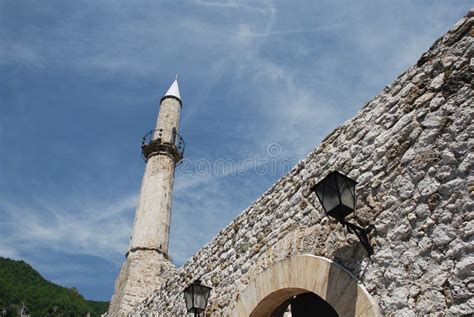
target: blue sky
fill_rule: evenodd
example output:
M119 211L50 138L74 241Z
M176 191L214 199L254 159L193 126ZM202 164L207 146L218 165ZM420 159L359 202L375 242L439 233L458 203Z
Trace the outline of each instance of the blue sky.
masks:
M178 72L183 103L180 133L186 140L186 160L176 172L170 243L170 253L175 264L181 265L296 163L307 155L332 130L357 113L360 108L413 63L473 5L470 1L213 1L12 1L0 0L0 255L28 261L48 279L68 287L76 286L88 299L109 300L113 292L113 285L126 251L144 166L140 153L140 139L155 123L160 98Z

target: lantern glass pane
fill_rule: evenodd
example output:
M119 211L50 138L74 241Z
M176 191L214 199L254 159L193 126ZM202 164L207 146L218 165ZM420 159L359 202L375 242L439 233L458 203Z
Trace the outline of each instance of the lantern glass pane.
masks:
M349 182L345 180L341 180L340 192L341 194L341 203L347 207L354 210L355 204L354 185Z
M192 286L189 286L184 292L185 301L187 310L189 312L193 307L193 301Z
M194 304L195 308L196 308L203 311L205 308L207 304L207 298L209 294L209 290L207 287L199 285L195 285L194 288Z
M322 202L323 207L327 213L328 213L332 210L340 205L338 190L337 186L336 177L333 175L331 175L325 179L321 182L323 194L321 204Z
M337 191L336 191L332 189L326 189L323 201L323 205L325 210L329 213L340 205L340 203Z

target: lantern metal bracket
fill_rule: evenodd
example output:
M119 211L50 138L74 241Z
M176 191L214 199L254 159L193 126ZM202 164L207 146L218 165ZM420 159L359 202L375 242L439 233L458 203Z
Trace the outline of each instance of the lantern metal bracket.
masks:
M349 233L354 233L362 244L366 250L369 256L373 255L374 252L369 240L368 235L368 234L373 228L373 226L370 226L366 229L349 222L344 219L343 219L339 221L342 225L346 227Z

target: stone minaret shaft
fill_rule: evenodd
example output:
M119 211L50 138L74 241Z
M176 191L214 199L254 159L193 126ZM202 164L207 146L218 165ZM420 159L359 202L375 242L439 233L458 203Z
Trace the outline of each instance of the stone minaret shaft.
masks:
M112 316L123 316L128 314L131 309L151 294L175 269L168 259L168 249L173 187L175 166L183 157L184 144L178 133L180 114L182 104L179 91L177 77L160 102L160 108L155 130L150 131L143 139L142 146L142 155L146 163L144 175L141 187L139 201L137 206L131 239L125 262L116 281L115 290L109 309L108 314Z
M133 231L129 252L142 249L155 251L167 255L168 251L169 230L175 165L182 158L182 154L178 146L180 142L178 132L181 104L177 82L176 79L161 101L160 109L155 130L151 131L149 135L152 141L148 142L145 137L142 147L143 156L147 162L141 188L139 202L137 206Z

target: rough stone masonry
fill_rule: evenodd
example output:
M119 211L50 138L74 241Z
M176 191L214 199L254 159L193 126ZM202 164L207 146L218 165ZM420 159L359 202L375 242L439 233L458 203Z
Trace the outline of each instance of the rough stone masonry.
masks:
M297 165L173 274L164 284L134 310L133 315L186 316L182 290L197 277L213 288L205 316L229 316L241 293L256 276L277 261L300 254L313 254L331 259L353 273L378 303L381 312L386 315L403 316L427 315L436 316L474 314L474 201L474 180L472 168L474 160L473 92L474 50L474 11L472 10L441 38L411 67L362 108L356 116L335 130L304 160ZM353 221L362 226L374 224L376 229L369 235L375 252L370 260L356 237L324 215L309 188L325 176L331 170L338 170L357 180L357 212Z

